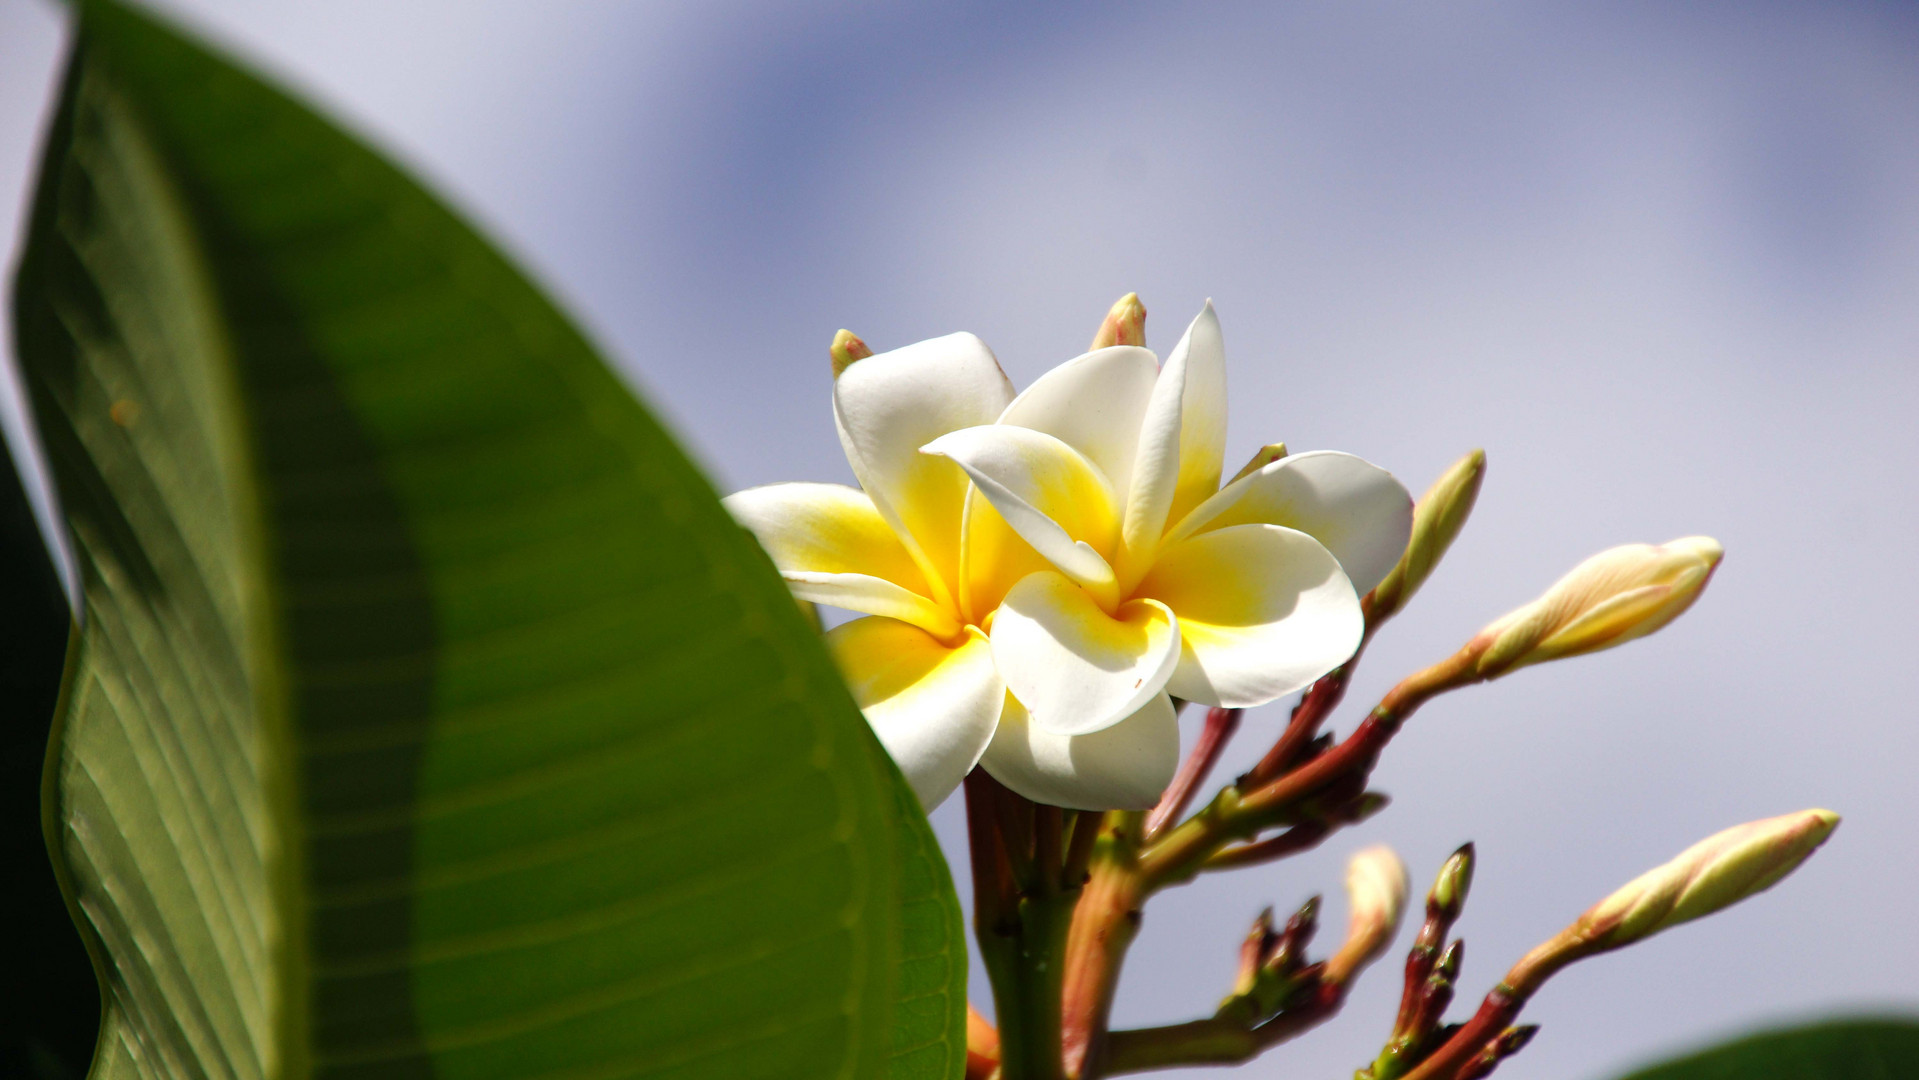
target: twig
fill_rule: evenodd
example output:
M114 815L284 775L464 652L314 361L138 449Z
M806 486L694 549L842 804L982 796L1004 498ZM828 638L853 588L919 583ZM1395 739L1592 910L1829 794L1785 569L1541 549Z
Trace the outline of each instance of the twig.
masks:
M1203 728L1195 745L1157 805L1148 815L1144 828L1144 837L1149 841L1183 813L1199 786L1214 767L1226 744L1238 729L1243 710L1213 707L1208 711Z
M1472 676L1473 655L1464 649L1451 658L1406 678L1393 688L1345 741L1268 783L1242 794L1238 787L1225 787L1206 807L1143 849L1138 866L1151 891L1191 877L1207 859L1232 840L1251 839L1261 830L1284 822L1299 811L1300 803L1351 777L1362 783L1377 762L1380 753L1402 725L1424 702L1441 692L1479 680Z
M1061 884L1063 889L1080 890L1088 880L1088 865L1101 830L1103 814L1093 811L1081 811L1076 814L1073 824L1071 838L1061 870Z
M1502 983L1489 993L1475 1016L1418 1066L1405 1076L1403 1080L1453 1080L1464 1066L1502 1036L1527 999L1512 988Z
M1348 661L1310 686L1291 714L1287 727L1262 759L1237 782L1241 788L1251 788L1282 774L1296 762L1301 752L1313 739L1326 718L1342 699L1366 643L1363 639L1360 648Z
M1249 1027L1219 1017L1160 1027L1112 1031L1108 1037L1108 1052L1104 1076L1192 1065L1243 1063L1333 1017L1344 1002L1344 988L1323 985L1319 994L1306 1005L1283 1012L1261 1024Z

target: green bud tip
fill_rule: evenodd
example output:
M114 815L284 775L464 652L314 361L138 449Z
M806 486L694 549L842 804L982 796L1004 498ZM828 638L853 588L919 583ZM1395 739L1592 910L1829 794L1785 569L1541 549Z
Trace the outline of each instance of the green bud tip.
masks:
M1472 510L1484 478L1486 457L1484 451L1477 448L1451 465L1414 505L1413 520L1407 546L1398 564L1369 596L1369 614L1375 623L1401 610L1423 585L1464 526Z
M841 329L835 335L829 350L831 359L833 375L836 379L853 363L870 357L875 354L865 342L849 330Z
M1475 850L1472 843L1468 842L1455 851L1442 867L1429 894L1427 903L1429 915L1440 917L1450 921L1458 918L1470 888L1475 862Z
M1266 466L1287 456L1288 450L1284 442L1267 445L1258 450L1228 483L1235 482Z
M1145 346L1144 325L1147 313L1137 293L1129 292L1113 304L1096 333L1088 350L1094 350L1114 346Z

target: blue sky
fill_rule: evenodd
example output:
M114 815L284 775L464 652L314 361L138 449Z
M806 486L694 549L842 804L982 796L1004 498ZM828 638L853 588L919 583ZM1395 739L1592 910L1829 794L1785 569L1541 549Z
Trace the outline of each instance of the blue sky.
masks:
M1225 325L1232 393L1229 458L1269 441L1360 452L1419 489L1464 450L1486 447L1490 472L1475 520L1430 586L1369 654L1353 697L1376 695L1603 546L1708 532L1729 554L1702 604L1659 637L1438 701L1414 720L1376 774L1394 807L1306 858L1205 882L1155 902L1116 1010L1120 1023L1168 1022L1209 1011L1230 981L1233 947L1254 911L1326 890L1338 925L1340 861L1364 842L1391 842L1424 880L1462 839L1481 850L1462 998L1482 993L1510 961L1614 886L1722 826L1816 804L1847 815L1833 842L1798 876L1735 912L1567 971L1527 1011L1546 1027L1511 1075L1589 1078L1750 1024L1858 1006L1919 1008L1919 894L1914 559L1919 333L1919 10L1903 4L1089 4L256 2L176 0L162 5L277 73L445 191L549 285L727 488L783 479L850 480L828 414L827 340L846 325L880 349L964 328L984 336L1019 386L1080 350L1109 302L1134 288L1147 300L1151 344L1164 349L1209 295ZM51 3L0 0L0 244L9 248L63 32ZM1341 1017L1245 1072L1343 1076L1376 1049L1398 988L1389 963L1367 980ZM1248 759L1284 714L1258 710L1240 736ZM935 815L948 841L960 838L956 804Z

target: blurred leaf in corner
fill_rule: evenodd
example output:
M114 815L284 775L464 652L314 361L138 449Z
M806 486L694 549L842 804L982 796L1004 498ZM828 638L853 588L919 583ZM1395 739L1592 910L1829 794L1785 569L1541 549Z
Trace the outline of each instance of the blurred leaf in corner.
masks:
M952 1078L963 1068L965 960L956 897L926 823L765 554L724 512L710 486L562 313L467 224L384 159L282 92L132 8L88 0L50 137L14 296L21 362L73 542L86 619L63 704L49 804L64 879L102 964L107 1006L95 1075L487 1079L545 1075Z
M1908 1080L1919 1077L1919 1017L1840 1019L1746 1036L1700 1052L1631 1073L1620 1080L1881 1080Z

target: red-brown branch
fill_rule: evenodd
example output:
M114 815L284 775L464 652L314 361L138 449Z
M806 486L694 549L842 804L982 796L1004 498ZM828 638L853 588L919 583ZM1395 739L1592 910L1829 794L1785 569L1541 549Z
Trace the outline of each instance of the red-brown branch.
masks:
M1499 1037L1517 1016L1526 1001L1503 984L1489 993L1474 1017L1402 1080L1453 1080L1459 1070L1491 1042Z
M1185 811L1197 789L1214 767L1226 744L1238 729L1243 710L1212 706L1208 712L1198 740L1159 802L1149 814L1144 827L1144 835L1148 842Z
M1300 754L1315 736L1327 717L1343 698L1352 674L1360 659L1359 651L1348 661L1314 683L1293 710L1287 727L1267 753L1239 782L1242 788L1251 788L1281 775L1298 760Z
M1282 1012L1264 1023L1249 1028L1221 1016L1163 1027L1112 1031L1108 1037L1108 1054L1103 1076L1191 1065L1243 1063L1331 1018L1340 1009L1345 997L1344 987L1325 984L1311 1002Z

